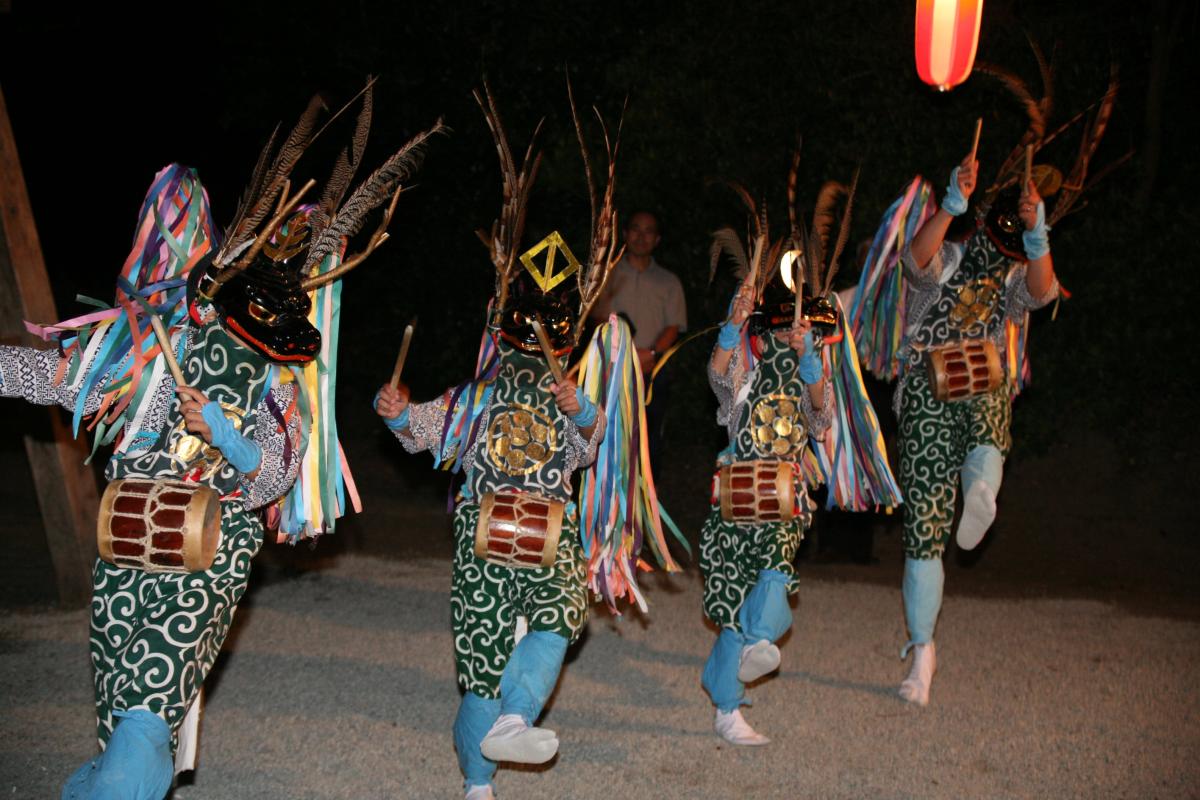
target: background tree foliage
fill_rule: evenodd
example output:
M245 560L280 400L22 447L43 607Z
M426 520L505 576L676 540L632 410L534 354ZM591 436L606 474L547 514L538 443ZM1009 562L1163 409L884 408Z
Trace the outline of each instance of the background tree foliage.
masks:
M733 284L727 274L707 285L709 232L744 219L735 197L713 179L736 179L764 198L782 227L785 171L796 134L804 135L800 202L811 203L821 182L862 170L851 242L871 237L881 213L912 175L922 172L940 188L968 146L975 116L985 117L980 158L987 177L1025 129L1020 107L993 81L979 74L951 93L938 94L919 83L912 63L913 5L910 1L633 3L493 2L422 4L379 2L224 3L137 16L112 4L81 10L70 4L16 2L0 19L0 71L62 314L72 311L76 291L108 297L139 203L154 171L173 159L199 167L220 224L227 221L260 146L277 120L291 125L311 91L323 91L334 108L358 90L366 74L380 74L368 164L443 114L455 134L434 144L416 187L402 199L390 242L345 283L341 396L348 437L377 436L366 402L388 373L404 321L421 316L406 378L422 398L464 378L472 367L493 270L472 230L490 225L500 205L495 150L469 91L488 74L515 147L523 147L540 117L545 160L533 198L525 246L558 228L578 254L586 250L588 203L566 100L564 73L569 71L582 106L594 103L612 125L629 95L618 167L618 204L624 212L650 207L661 216L664 240L657 256L685 282L692 330L718 322ZM1080 425L1120 436L1131 461L1180 462L1196 438L1183 439L1196 389L1190 344L1198 337L1191 237L1197 229L1195 80L1196 12L1190 3L987 1L978 58L1013 69L1041 91L1027 33L1041 44L1054 63L1058 122L1100 97L1112 62L1120 64L1123 87L1097 166L1133 150L1135 158L1087 197L1089 207L1065 220L1051 237L1059 276L1074 295L1052 323L1045 311L1035 319L1031 344L1035 384L1018 402L1016 448L1047 448ZM671 469L706 460L721 442L702 369L712 337L687 346L668 368L679 385L670 419ZM351 119L325 136L300 168L321 177L350 130ZM1066 166L1078 140L1077 131L1064 137L1051 154ZM857 278L855 265L846 263L841 283Z

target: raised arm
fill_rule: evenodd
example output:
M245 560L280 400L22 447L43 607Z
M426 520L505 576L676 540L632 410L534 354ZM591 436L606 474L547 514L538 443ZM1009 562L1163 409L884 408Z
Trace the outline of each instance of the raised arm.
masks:
M431 401L413 404L409 402L409 389L401 382L396 389L386 383L377 393L374 405L376 411L407 452L412 453L427 451L437 454L443 445L442 432L451 394L449 390ZM459 403L471 402L470 398L459 396Z
M551 390L554 394L557 407L569 420L566 437L569 451L575 452L576 463L570 466L571 470L591 464L595 459L599 445L605 436L607 421L604 411L587 398L571 379L566 379L560 384L551 384Z
M390 384L385 384L378 390L374 403L375 412L380 415L387 427L394 432L397 437L402 437L412 440L414 436L408 424L409 418L409 402L410 396L408 388L405 384L401 383L394 387Z
M937 212L923 224L911 242L909 250L915 267L920 270L925 270L941 248L947 231L954 217L966 212L968 205L968 200L975 188L978 170L978 162L969 155L952 171L950 182Z
M1045 207L1032 179L1024 189L1019 200L1018 213L1025 227L1022 238L1028 262L1025 280L1029 293L1033 299L1046 298L1056 286L1056 278L1050 251L1048 236L1049 229L1045 221Z
M730 306L729 317L720 329L717 345L711 358L710 365L711 372L718 376L727 376L733 353L741 340L741 331L753 308L753 288L748 281L744 281L739 287Z
M565 378L561 383L551 385L550 389L554 394L557 407L579 430L582 437L587 440L592 439L601 410L585 396L572 379Z
M831 422L832 416L832 393L824 372L824 366L821 354L814 346L811 331L811 324L808 320L801 318L794 323L789 336L789 345L797 354L800 360L798 369L800 381L806 386L806 390L800 401L809 423L809 434L815 438L822 439Z

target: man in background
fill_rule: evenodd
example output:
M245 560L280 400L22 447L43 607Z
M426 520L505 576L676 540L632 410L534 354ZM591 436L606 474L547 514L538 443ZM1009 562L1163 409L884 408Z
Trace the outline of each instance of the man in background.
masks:
M596 305L593 318L601 320L614 313L625 317L633 329L641 369L648 385L654 364L677 340L687 327L686 305L682 285L678 277L655 261L653 253L661 240L657 216L648 211L637 211L628 217L624 230L625 253L610 277L604 295ZM647 408L651 460L655 462L661 441L665 410L668 404L669 385L660 374L655 384L652 402Z

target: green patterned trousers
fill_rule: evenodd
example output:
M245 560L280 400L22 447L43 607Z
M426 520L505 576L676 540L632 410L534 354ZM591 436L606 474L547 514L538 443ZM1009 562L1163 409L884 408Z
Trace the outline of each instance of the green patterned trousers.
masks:
M477 502L462 502L457 507L454 518L455 554L451 590L451 615L458 682L463 689L485 698L499 698L500 679L514 646L514 624L517 616L525 616L530 631L546 631L559 634L571 642L577 639L586 622L588 610L585 561L579 544L578 523L574 513L565 513L554 566L544 568L514 569L491 563L474 556L474 538L480 511Z
M958 490L960 469L967 454L976 446L991 445L1006 456L1010 448L1011 396L1007 382L992 392L953 402L941 402L934 398L927 371L923 366L912 368L907 377L902 394L899 433L900 455L900 477L904 506L904 549L907 557L917 559L940 558L949 539Z
M713 506L702 528L700 547L700 566L704 580L703 604L705 615L716 625L740 630L738 613L746 597L755 585L762 570L777 570L788 577L788 595L795 594L799 589L793 561L803 537L804 521L801 517L785 523L741 524L723 521L719 507Z
M211 668L228 633L236 608L246 589L252 559L262 545L263 531L259 517L243 511L240 503L222 502L221 541L210 570L192 573L148 573L140 570L118 567L98 559L93 574L90 644L100 744L106 745L115 723L113 712L142 708L163 717L172 731L172 749L177 743L177 731Z

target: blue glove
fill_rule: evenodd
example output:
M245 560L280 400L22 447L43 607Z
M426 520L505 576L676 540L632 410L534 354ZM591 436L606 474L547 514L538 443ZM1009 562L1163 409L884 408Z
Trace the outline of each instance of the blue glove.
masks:
M409 407L406 407L397 417L385 419L384 422L389 429L394 431L406 429L409 425Z
M1045 210L1044 202L1039 201L1037 208L1037 216L1035 228L1022 231L1022 241L1026 255L1029 260L1035 260L1046 255L1050 252L1048 233L1051 229L1045 222Z
M229 463L242 473L247 474L254 472L260 465L262 457L261 449L258 444L242 435L225 415L219 403L211 401L202 406L201 413L211 432L213 445L219 449Z
M406 429L409 425L409 406L406 406L404 410L397 416L392 418L384 418L384 424L391 430L396 431ZM378 406L379 395L377 391L372 403L373 408L377 410Z
M718 345L722 350L731 351L739 344L741 338L742 326L728 321L721 326L719 332L718 341ZM732 315L737 296L736 291L727 308L727 318Z
M820 356L815 350L811 331L805 336L805 351L799 361L799 376L802 382L810 385L819 382L823 376L823 362Z
M968 199L962 194L957 179L960 168L956 167L951 172L949 184L946 189L945 195L941 204L941 208L953 216L959 216L967 210L968 206Z
M580 388L576 387L576 392L575 397L580 406L580 411L574 415L570 416L571 421L575 423L578 428L587 428L592 426L596 421L598 414L598 407L587 398Z
M726 322L720 329L718 339L718 345L722 350L731 351L737 347L741 337L741 327L731 322Z

